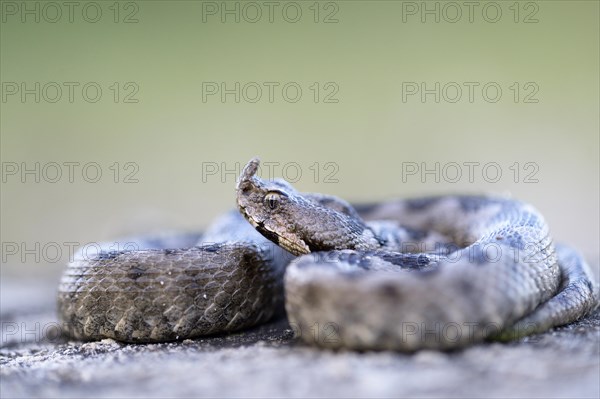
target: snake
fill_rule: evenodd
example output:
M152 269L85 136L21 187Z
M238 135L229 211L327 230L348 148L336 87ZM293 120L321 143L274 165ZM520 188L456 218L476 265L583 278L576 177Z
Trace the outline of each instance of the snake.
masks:
M132 245L117 248L103 243L93 255L80 250L63 273L58 290L58 314L67 336L81 340L109 339L131 343L176 341L244 330L284 315L298 340L318 347L335 349L413 351L423 349L450 350L492 340L506 341L532 335L578 320L598 308L599 290L589 264L570 246L553 243L545 218L530 204L504 196L480 195L447 195L400 199L353 205L333 195L299 192L283 179L266 180L259 177L260 160L253 157L243 169L235 187L237 208L221 216L203 233L168 234L121 241Z

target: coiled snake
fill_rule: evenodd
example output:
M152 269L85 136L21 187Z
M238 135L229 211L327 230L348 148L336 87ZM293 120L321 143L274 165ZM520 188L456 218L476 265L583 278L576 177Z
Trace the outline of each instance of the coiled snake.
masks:
M283 180L265 181L256 176L260 161L253 159L245 167L236 186L238 209L215 223L205 234L138 240L135 250L101 251L92 257L80 253L65 271L59 287L58 302L59 314L70 336L79 339L111 338L127 342L169 341L243 329L266 321L285 310L297 335L307 342L321 346L360 349L416 350L422 348L446 349L460 347L490 338L515 338L574 321L593 310L598 304L598 288L583 258L567 246L554 246L545 221L532 206L512 199L477 196L447 196L400 200L354 207L340 199L328 195L299 193Z

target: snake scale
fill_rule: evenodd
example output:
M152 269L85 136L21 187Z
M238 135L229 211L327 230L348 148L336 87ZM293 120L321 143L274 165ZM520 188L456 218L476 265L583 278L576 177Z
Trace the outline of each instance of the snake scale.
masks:
M337 197L298 192L284 180L264 180L257 176L260 161L254 158L245 166L236 186L238 210L225 215L203 234L138 239L134 249L111 250L106 247L91 257L80 252L63 273L58 295L58 311L70 337L87 340L110 338L126 342L155 342L185 339L248 328L285 313L296 335L308 343L330 348L412 350L458 348L488 339L509 339L543 331L581 318L598 306L598 287L585 260L570 247L554 245L543 217L530 205L513 199L484 196L443 196L401 200L353 206Z

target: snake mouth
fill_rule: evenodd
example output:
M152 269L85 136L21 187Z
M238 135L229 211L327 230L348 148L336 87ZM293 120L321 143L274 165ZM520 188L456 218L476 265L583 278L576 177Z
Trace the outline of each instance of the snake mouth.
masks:
M278 245L294 255L297 256L308 254L311 252L308 246L301 240L293 241L282 236L278 236L279 241Z
M248 222L263 236L282 248L296 256L307 254L311 252L309 247L301 239L292 239L276 233L266 227L264 221L257 220L250 215L245 211L245 207L240 206L240 211Z
M240 212L249 223L255 228L259 227L258 226L258 222L254 220L254 218L250 216L245 207L241 205L239 205L239 210Z

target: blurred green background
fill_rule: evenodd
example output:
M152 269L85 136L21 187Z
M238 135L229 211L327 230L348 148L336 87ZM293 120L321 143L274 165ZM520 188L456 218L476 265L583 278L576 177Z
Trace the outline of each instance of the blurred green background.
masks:
M430 2L373 1L295 2L107 1L64 3L2 1L1 48L1 135L2 181L1 204L2 276L27 275L56 279L68 258L70 243L89 243L131 234L203 228L218 214L234 206L235 171L256 154L272 165L273 174L294 180L297 189L335 194L357 202L395 197L464 192L508 193L535 204L546 216L556 239L574 244L595 262L599 253L599 5L598 1L476 2ZM476 162L470 179L468 165ZM435 171L422 175L423 168Z

